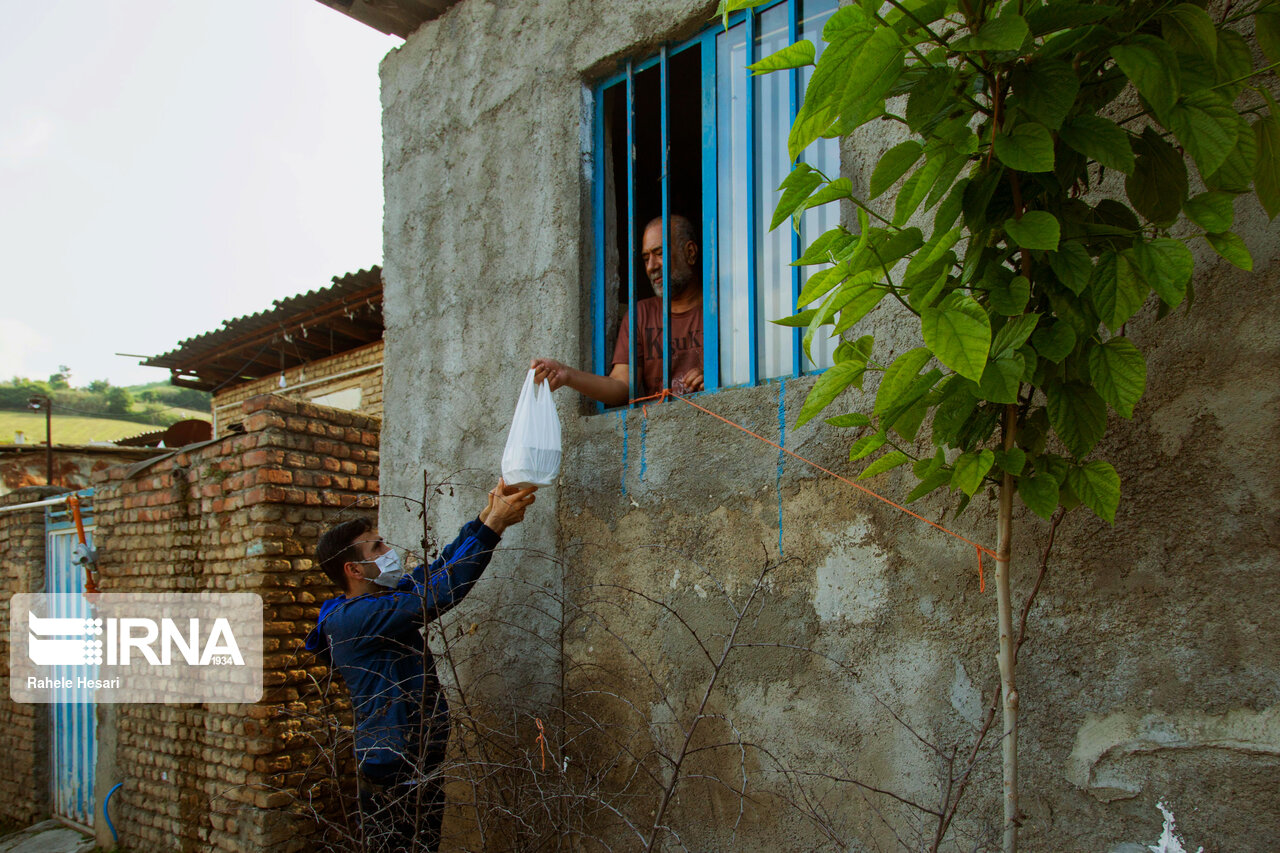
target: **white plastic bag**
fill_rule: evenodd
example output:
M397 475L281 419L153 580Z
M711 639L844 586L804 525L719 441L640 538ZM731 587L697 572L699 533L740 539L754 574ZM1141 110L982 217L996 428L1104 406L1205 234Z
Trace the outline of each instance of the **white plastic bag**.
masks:
M502 477L508 485L550 485L558 474L562 455L561 427L548 383L534 383L534 370L529 369L517 403L502 459Z

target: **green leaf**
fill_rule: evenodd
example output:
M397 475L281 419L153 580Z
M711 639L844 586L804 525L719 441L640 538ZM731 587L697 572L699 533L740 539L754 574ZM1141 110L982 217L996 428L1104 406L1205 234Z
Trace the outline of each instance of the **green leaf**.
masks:
M885 372L879 386L873 411L877 415L884 415L902 397L918 374L920 370L932 357L932 353L926 348L916 348L907 351L898 356Z
M1029 33L1027 21L1020 15L1007 12L999 17L988 21L975 33L955 40L949 45L950 49L959 52L986 51L1006 51L1019 49Z
M937 308L926 308L921 311L922 330L925 343L943 364L965 377L977 381L981 378L991 341L990 322L983 308L967 294L956 292L946 299Z
M805 163L798 163L778 188L782 191L770 225L771 231L787 220L806 198L824 182L824 178Z
M923 154L923 146L916 140L907 140L888 150L880 159L871 177L870 184L870 198L874 199L880 196L902 177L919 159Z
M837 226L818 236L808 247L801 256L793 265L798 266L828 263L842 259L843 254L855 241L855 236L841 226Z
M932 425L932 439L937 446L958 446L961 429L978 404L978 400L973 391L974 383L959 377L952 377L945 386L941 388L942 398L935 409L934 418Z
M865 436L855 441L851 447L849 457L850 461L855 461L864 458L884 446L887 440L886 434L881 433L877 433L871 435Z
M1093 274L1093 261L1087 250L1077 242L1061 243L1057 250L1048 257L1051 268L1060 281L1077 295L1083 292L1088 286Z
M824 28L824 37L828 42L808 84L804 102L796 116L788 140L789 158L796 161L805 147L824 134L840 118L850 118L857 113L859 120L864 121L875 115L874 102L883 97L901 73L903 51L899 36L889 27L874 27L874 22L857 6L846 6L836 12ZM830 34L838 16L841 24Z
M1034 63L1015 69L1011 76L1015 105L1033 119L1043 124L1051 130L1057 130L1072 108L1079 90L1079 80L1071 65L1060 60L1035 61Z
M836 265L831 267L814 272L805 283L797 300L797 308L802 308L825 294L840 284L848 274L847 268L842 265Z
M746 67L757 75L775 71L812 65L815 61L815 47L812 41L801 40L778 51Z
M717 13L721 15L723 20L723 25L727 30L729 15L733 12L762 5L770 0L721 0Z
M901 451L894 450L873 462L859 475L858 480L866 479L897 467L910 461L909 457Z
M1010 168L1025 172L1052 172L1054 165L1053 141L1049 130L1043 124L1027 122L1016 126L1009 133L997 135L995 141L995 152L1000 161Z
M867 415L860 413L849 413L825 419L826 423L839 428L850 428L871 426L872 421Z
M1181 240L1163 238L1146 242L1136 242L1133 248L1134 256L1147 282L1156 292L1164 303L1175 308L1185 297L1194 269L1194 259L1189 248Z
M1029 313L1011 319L1001 327L995 336L991 348L992 356L998 358L1008 351L1017 350L1026 342L1036 327L1040 317L1039 313Z
M1058 508L1059 484L1057 480L1049 474L1042 473L1032 477L1019 477L1017 481L1017 488L1019 496L1027 507L1046 520L1051 520L1053 513Z
M918 228L912 227L891 232L880 229L871 229L864 249L856 250L850 262L851 272L855 274L868 270L874 270L877 275L884 274L899 260L922 246L924 241L922 232Z
M994 359L986 364L979 385L979 392L983 399L996 403L1009 404L1018 402L1019 385L1024 371L1024 361L1020 353L1014 351L1007 356Z
M895 200L893 224L899 226L905 224L915 212L928 194L944 168L945 164L941 157L937 157L927 161L904 182Z
M1271 114L1258 120L1253 126L1257 155L1254 177L1256 193L1270 219L1274 219L1280 211L1280 121L1273 108Z
M1236 146L1221 167L1213 174L1205 177L1206 186L1210 189L1238 193L1248 192L1254 184L1259 142L1255 136L1256 124L1252 125L1242 116L1237 116L1237 137Z
M1102 460L1094 460L1082 466L1074 466L1067 470L1067 484L1083 504L1108 523L1113 524L1120 497L1121 480L1112 465Z
M1108 19L1119 11L1117 8L1087 4L1064 2L1057 2L1037 7L1027 12L1026 16L1032 35L1038 37L1063 30Z
M1229 230L1234 220L1233 195L1221 192L1205 192L1189 199L1183 205L1184 212L1197 225L1209 232L1217 233Z
M1114 332L1129 319L1145 301L1148 287L1130 251L1119 253L1108 251L1101 256L1095 270L1095 274L1090 290L1090 296L1100 318Z
M1053 383L1044 387L1047 403L1047 412L1054 431L1075 458L1083 457L1098 443L1106 429L1106 403L1091 386L1081 383Z
M1251 255L1242 239L1237 234L1230 232L1219 234L1205 234L1206 238L1216 253L1238 268L1251 271L1253 267Z
M839 311L839 321L835 324L832 335L841 335L860 321L878 305L888 293L888 289L880 285L873 284L857 285L848 301Z
M994 464L995 459L993 451L985 449L978 452L964 453L957 458L953 466L954 470L951 481L951 489L959 489L971 498L981 486L983 479Z
M1151 106L1158 118L1164 116L1180 95L1177 55L1171 46L1161 39L1150 35L1136 35L1129 44L1112 46L1110 53L1121 69Z
M796 427L801 426L816 416L865 371L865 363L856 360L837 364L823 372L818 378L807 396L797 420Z
M1181 153L1163 140L1153 128L1147 127L1135 144L1138 153L1133 174L1125 180L1126 193L1134 208L1151 223L1161 227L1171 225L1177 218L1188 193L1188 181L1186 164Z
M995 463L1003 471L1016 477L1020 475L1025 467L1026 461L1026 455L1023 450L1015 446L1007 450L995 450Z
M1268 6L1258 10L1255 16L1255 30L1257 42L1267 60L1271 63L1280 62L1280 10L1273 6Z
M1204 10L1188 3L1182 3L1161 15L1162 32L1166 41L1179 53L1202 56L1215 60L1218 46L1217 31L1212 19Z
M1131 418L1136 404L1145 390L1146 374L1145 360L1137 347L1124 337L1117 337L1100 346L1089 349L1089 362L1090 374L1095 388L1104 400L1123 417Z
M993 309L998 313L1005 316L1015 316L1023 313L1030 298L1030 284L1027 278L1023 276L1016 276L1009 280L993 283L988 293L989 301Z
M803 202L800 209L805 210L820 206L835 201L852 198L852 183L850 178L838 178L829 182L826 186L819 190Z
M952 476L952 469L942 469L934 472L925 477L906 497L904 503L909 504L931 493L941 487L950 483Z
M791 316L770 321L777 325L789 327L807 327L816 313L818 309L808 309Z
M1077 335L1069 322L1057 321L1050 326L1037 329L1032 335L1031 342L1038 355L1054 363L1059 363L1074 350Z
M1225 29L1217 31L1218 44L1216 65L1217 69L1216 79L1221 89L1229 99L1234 100L1243 89L1248 77L1252 74L1252 51L1243 36L1233 30Z
M790 159L796 161L804 147L821 136L840 117L840 108L846 88L854 76L866 71L859 60L864 47L871 38L876 23L872 17L858 6L844 6L834 13L823 28L823 38L827 43L806 88L804 101L796 117L789 139Z
M1213 174L1225 161L1236 145L1237 135L1237 113L1226 99L1214 92L1208 90L1189 93L1169 111L1169 125L1178 139L1194 159L1202 175Z
M1024 249L1054 251L1058 249L1060 237L1060 227L1057 218L1047 211L1033 210L1025 212L1021 219L1007 219L1004 224L1005 231L1018 246Z
M1128 133L1110 120L1094 115L1077 115L1063 124L1059 132L1061 140L1076 151L1108 168L1130 175L1134 170L1135 160Z

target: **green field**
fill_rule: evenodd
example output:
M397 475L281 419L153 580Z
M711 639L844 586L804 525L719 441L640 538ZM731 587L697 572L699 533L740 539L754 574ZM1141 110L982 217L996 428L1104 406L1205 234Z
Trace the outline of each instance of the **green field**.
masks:
M161 429L155 425L122 420L81 416L62 416L55 413L52 424L53 440L55 444L85 444L91 441L111 441ZM44 413L35 412L0 411L0 445L13 444L15 431L24 431L26 444L44 443L46 426ZM193 413L205 419L209 418L206 413Z

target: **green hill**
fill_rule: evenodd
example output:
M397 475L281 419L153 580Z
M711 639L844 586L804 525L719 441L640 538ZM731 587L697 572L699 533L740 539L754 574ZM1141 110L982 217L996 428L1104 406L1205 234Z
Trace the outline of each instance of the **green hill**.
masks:
M55 413L51 423L54 444L84 444L94 441L111 441L161 429L156 425L118 419L60 415ZM26 444L44 443L46 426L44 414L39 412L0 411L0 445L14 444L15 431L24 431Z

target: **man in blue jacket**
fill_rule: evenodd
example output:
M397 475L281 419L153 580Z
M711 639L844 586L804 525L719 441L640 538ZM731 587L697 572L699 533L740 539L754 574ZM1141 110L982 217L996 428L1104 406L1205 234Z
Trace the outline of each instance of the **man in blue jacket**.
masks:
M362 779L360 789L367 838L382 838L385 850L436 850L444 806L443 787L436 771L444 757L449 728L447 706L424 635L424 625L453 606L468 593L486 567L505 528L521 521L537 487L517 489L499 481L480 516L464 525L458 536L429 567L421 566L406 574L397 554L365 519L353 519L334 526L322 536L317 548L318 565L343 593L323 603L316 628L306 638L305 647L330 661L340 672L351 696L355 722L355 752Z

